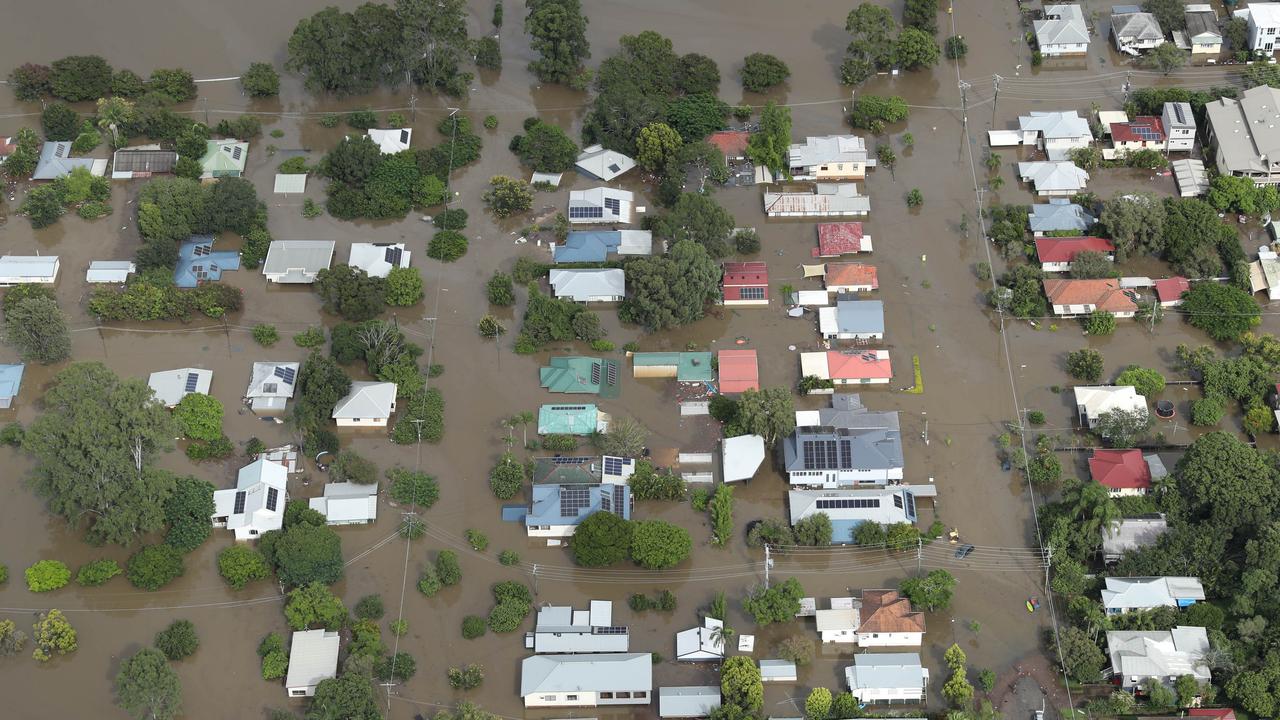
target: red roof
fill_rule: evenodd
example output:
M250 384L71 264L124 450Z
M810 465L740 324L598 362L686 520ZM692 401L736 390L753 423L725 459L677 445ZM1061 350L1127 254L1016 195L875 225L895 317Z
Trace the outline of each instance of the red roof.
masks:
M769 280L767 266L764 262L755 261L753 262L727 262L723 264L723 279L722 284L726 286L752 286L767 285Z
M828 374L830 379L891 379L893 375L888 351L881 350L847 352L827 351Z
M1097 309L1114 313L1121 312L1136 312L1137 306L1134 300L1120 288L1118 279L1050 279L1043 281L1045 292L1051 304L1056 306L1093 305Z
M739 393L751 389L758 390L760 386L756 350L721 350L718 354L718 366L720 389L721 393Z
M1189 282L1187 278L1181 277L1174 277L1166 279L1158 280L1154 283L1156 293L1161 303L1171 302L1179 300L1184 292L1189 291Z
M1114 245L1110 240L1096 237L1075 237L1071 238L1046 237L1035 239L1037 254L1042 263L1049 262L1057 263L1073 261L1076 254L1087 251L1094 251L1112 253L1115 249Z
M6 157L16 151L17 147L16 143L12 142L16 139L12 137L0 137L0 156L4 156Z
M1234 710L1230 708L1195 708L1188 710L1188 715L1192 717L1203 717L1216 718L1219 720L1235 720Z
M1140 450L1135 449L1123 450L1097 449L1088 462L1092 478L1105 487L1116 490L1125 489L1148 489L1151 485L1151 476L1150 469Z
M744 157L750 136L747 131L718 131L708 136L707 141L718 148L726 158Z
M873 289L878 288L878 276L876 266L860 263L828 263L825 268L825 283L828 288L835 286L869 286Z
M861 251L864 234L862 222L840 222L838 223L822 223L817 225L818 239L818 246L814 252L814 257L833 257L849 253L856 253Z
M1166 135L1161 118L1153 116L1139 116L1126 123L1112 123L1110 127L1113 142L1155 142L1164 143Z

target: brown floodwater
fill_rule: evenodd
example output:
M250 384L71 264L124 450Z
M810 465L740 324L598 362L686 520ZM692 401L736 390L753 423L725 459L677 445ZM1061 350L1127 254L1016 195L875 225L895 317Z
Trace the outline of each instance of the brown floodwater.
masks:
M955 562L946 543L901 554L839 549L776 557L771 579L795 576L818 598L895 584L920 569L947 568L960 580L951 612L930 614L924 657L934 669L933 708L940 708L941 654L953 641L965 648L973 665L1002 672L1038 647L1048 613L1027 614L1023 602L1043 590L1030 497L1022 480L999 469L994 438L1019 408L1044 410L1051 430L1070 435L1073 419L1063 365L1066 352L1089 344L1105 353L1109 374L1132 362L1173 373L1173 346L1208 340L1173 317L1151 329L1125 323L1112 338L1084 338L1076 323L1007 322L1003 339L972 267L989 256L977 228L971 150L984 188L985 129L1004 128L1028 110L1115 107L1123 100L1124 65L1105 43L1105 5L1086 3L1097 18L1091 55L1033 69L1014 2L962 5L953 20L971 49L959 72L968 82L969 124L963 125L955 64L945 62L930 72L874 78L865 92L902 94L913 107L910 121L889 130L900 160L894 173L877 169L865 184L875 206L869 220L896 377L892 385L863 393L870 408L901 410L909 482L936 482L940 497L922 507L922 527L937 518L982 549L967 562ZM339 529L350 566L336 589L350 605L366 593L382 593L391 619L402 613L411 630L399 645L418 659L418 675L380 694L395 719L428 714L467 698L508 717L524 715L516 693L523 646L519 632L463 641L458 628L463 616L488 612L490 583L513 578L535 585L539 604L611 599L634 634L632 649L672 656L675 631L694 625L717 590L734 600L729 624L744 631L750 626L735 601L764 580L763 557L736 537L724 550L711 547L708 521L685 504L639 503L635 516L675 521L691 529L696 546L691 561L668 573L576 570L564 550L530 544L516 524L502 522L486 481L488 469L505 447L500 419L554 399L538 389L536 369L553 353L587 350L569 343L525 358L511 353L512 332L498 344L481 340L473 326L487 310L483 282L521 254L547 258L546 248L514 243L525 220L493 221L478 202L490 175L526 175L506 147L524 117L535 114L577 131L588 95L540 84L523 67L531 57L518 3L508 3L501 73L480 73L466 99L419 97L414 144L439 143L434 125L457 102L474 118L497 115L501 127L483 131L483 159L453 174L456 204L471 211L468 256L448 266L424 258L431 227L414 214L400 222L345 222L300 217L301 198L271 195L275 165L303 152L315 162L345 131L320 127L313 114L361 107L408 108L407 93L386 90L355 98L310 97L296 77L285 77L280 99L248 101L233 83L201 84L201 98L186 107L202 120L250 110L263 116L267 133L253 144L247 174L271 207L270 229L277 239L333 239L342 262L352 241L407 241L427 282L424 302L389 314L444 367L447 433L440 445L394 447L380 431L343 432L343 442L385 467L418 465L440 479L442 500L426 513L428 537L410 544L393 536L401 511L384 500L375 526ZM40 558L58 558L73 566L98 557L127 558L128 549L91 547L47 513L22 481L30 459L0 448L0 558L13 577L0 591L0 615L28 626L39 609L62 608L80 632L78 652L42 665L25 656L0 660L0 686L9 689L10 716L33 719L122 714L111 705L111 683L121 660L176 617L194 620L203 641L198 653L179 663L188 717L263 716L268 707L303 707L259 675L255 646L265 632L286 630L276 587L268 582L230 592L217 576L214 558L231 541L223 531L187 558L187 575L157 593L135 592L121 579L93 589L66 588L43 596L26 592L20 571ZM222 280L245 290L246 309L223 320L100 328L85 310L84 271L91 260L131 258L139 243L133 209L139 183L115 183L112 216L90 223L71 216L39 232L18 216L0 226L0 252L57 254L63 259L58 298L72 316L75 360L100 360L127 377L190 364L215 371L211 392L227 406L226 431L238 444L255 435L270 445L292 441L288 428L236 410L253 360L303 358L288 336L316 323L333 324L308 288L268 287L256 271L229 272ZM672 38L677 52L704 52L720 64L726 101L791 103L795 137L842 132L849 94L834 75L845 45L844 4L806 0L786 4L599 0L585 3L595 64L616 48L619 35L652 28ZM252 60L284 61L284 43L297 19L330 3L123 2L104 15L94 3L76 0L11 8L0 28L0 67L92 52L145 75L157 67L183 66L204 79L236 75ZM790 319L777 306L722 310L688 327L650 337L602 312L610 340L653 349L747 347L759 350L762 384L792 387L798 376L797 351L817 347L813 318ZM741 225L759 229L773 286L818 287L799 272L816 240L813 222L765 220L757 188L733 188L715 194ZM670 382L624 376L622 394L600 404L607 413L633 416L650 429L653 449L706 449L706 424L679 415ZM802 671L798 686L768 686L765 713L796 717L810 686L841 687L849 655L827 650ZM770 466L736 492L735 524L785 515L785 481ZM795 73L789 83L766 96L741 93L735 75L744 55L757 51L775 52ZM465 582L426 600L413 589L419 569L445 547L460 551ZM1104 197L1124 188L1172 192L1168 179L1130 171L1099 171L1090 187ZM34 420L40 393L58 368L29 366L19 402L0 422ZM713 668L665 661L655 666L655 685L714 684ZM38 124L39 104L21 103L0 89L0 135ZM228 487L238 463L192 464L176 451L162 465ZM676 612L635 614L624 606L628 594L666 588L680 597ZM1228 70L1196 68L1167 79L1137 72L1134 86L1178 82L1202 88L1222 81ZM449 689L446 667L473 662L486 666L487 684L469 694ZM789 634L815 635L812 626L799 622L760 630L754 656L766 659ZM1179 420L1161 427L1171 442L1189 442L1185 407L1196 391L1171 386L1164 396L1179 403ZM537 195L535 208L563 208L568 190L593 185L570 172L558 192ZM1000 202L1030 203L1006 153ZM272 349L258 348L247 332L257 322L275 323L286 340ZM292 497L316 496L324 478L311 467L289 484ZM895 392L911 384L911 355L919 355L926 389L922 396ZM472 32L488 32L490 2L471 3ZM489 535L489 552L471 552L462 537L472 527ZM499 549L518 550L525 564L507 569L496 563ZM909 212L902 198L911 187L924 192L924 207ZM1160 277L1168 269L1144 261L1133 272ZM1252 225L1243 247L1255 248L1262 232ZM322 183L312 180L305 197L323 199ZM518 308L498 313L514 332ZM557 716L599 716L588 709L556 712ZM609 715L654 716L654 707ZM819 407L826 398L803 398L800 406ZM19 185L10 212L27 188Z

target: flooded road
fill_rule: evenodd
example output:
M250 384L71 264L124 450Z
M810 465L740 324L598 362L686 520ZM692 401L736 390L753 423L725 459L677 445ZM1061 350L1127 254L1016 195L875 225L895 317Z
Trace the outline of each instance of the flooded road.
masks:
M654 685L715 683L712 669L673 662L675 632L692 626L718 589L731 598L731 627L750 628L736 600L764 579L763 557L736 536L726 549L711 548L708 521L685 504L639 503L635 517L668 519L691 528L694 557L679 570L654 576L624 566L604 571L577 570L564 550L530 544L518 524L502 523L486 474L505 447L501 419L552 400L536 383L536 370L551 354L588 349L567 344L525 357L510 352L521 308L501 313L511 331L497 346L478 337L474 324L487 310L483 283L522 254L546 259L547 249L513 243L524 220L496 222L481 211L480 196L492 174L525 175L506 146L525 117L536 114L577 132L588 94L540 86L524 67L531 57L518 3L508 3L501 73L481 73L462 105L477 127L487 113L501 119L497 130L477 129L486 144L480 162L453 173L458 205L470 211L468 255L448 266L424 258L432 228L417 217L380 223L301 218L302 198L271 195L274 168L286 157L307 152L313 163L348 130L321 128L318 113L363 107L408 109L407 94L388 91L344 99L306 96L297 77L285 76L280 99L250 102L233 82L205 84L189 111L212 121L249 110L264 117L264 133L251 150L248 175L269 205L274 238L337 240L336 262L345 261L350 242L408 242L427 283L424 302L393 313L398 323L446 369L433 383L446 395L446 436L440 445L394 446L379 432L342 433L343 443L385 467L419 466L439 479L442 500L425 514L429 534L408 546L394 535L400 512L383 498L375 526L339 528L349 567L335 590L350 604L375 591L410 624L400 647L418 658L418 675L391 690L388 717L409 719L470 698L495 713L520 718L518 667L525 654L520 633L461 639L461 617L488 612L491 582L517 578L537 588L537 602L583 606L588 599L613 599L618 619L632 628L632 650L659 652ZM960 580L952 612L929 615L924 656L935 673L931 709L941 709L942 651L954 641L964 647L974 667L1004 671L1038 648L1047 613L1027 614L1025 598L1042 593L1043 570L1025 550L1037 546L1030 496L1021 479L999 470L994 439L1019 408L1044 410L1050 427L1068 433L1074 420L1063 367L1065 353L1088 344L1104 352L1109 377L1131 362L1172 373L1173 346L1209 340L1172 317L1150 330L1124 322L1112 338L1083 338L1075 321L1061 321L1056 331L1012 321L1002 337L972 268L989 257L977 227L973 151L986 203L985 129L1006 127L1027 110L1115 107L1123 95L1108 44L1096 33L1090 57L1032 71L1013 2L984 2L958 9L953 19L972 50L960 69L968 84L969 127L962 122L955 64L945 62L930 72L874 79L858 92L903 95L913 107L910 120L874 142L892 142L900 157L894 174L877 169L865 183L874 207L869 220L896 379L862 395L869 408L901 410L908 482L936 482L940 497L922 508L921 527L939 519L981 550L961 564L945 543L901 555L839 548L777 558L770 578L796 577L819 599L897 583L919 569L948 568ZM78 564L99 557L127 558L124 548L91 548L47 514L22 481L29 459L0 448L0 557L12 577L0 590L0 615L29 626L35 610L60 607L80 632L78 652L41 666L25 656L0 660L0 687L27 691L9 694L14 718L124 717L110 702L118 663L176 617L193 620L203 641L196 655L178 663L188 717L265 716L265 708L291 707L279 683L260 680L255 646L265 632L285 630L277 589L267 582L230 592L218 576L213 558L232 541L222 530L187 559L187 575L158 593L135 593L121 577L103 587L30 594L20 571L42 557ZM309 288L269 287L255 271L228 272L222 281L244 289L246 310L218 321L101 328L85 312L84 270L91 260L131 258L139 244L132 208L140 183L115 182L112 216L90 223L71 216L40 232L18 217L0 227L0 252L60 255L59 302L72 315L75 360L102 360L123 376L144 377L156 370L197 365L215 371L211 391L228 409L225 431L238 445L256 435L270 446L294 440L286 428L238 411L252 361L303 359L288 337L327 317ZM630 2L586 1L593 66L616 49L619 35L652 28L672 38L677 53L702 52L719 62L725 101L792 103L793 138L842 132L849 93L834 73L848 39L842 27L849 6L813 0L743 7L729 0ZM72 53L101 53L117 68L187 67L199 77L235 76L252 60L284 61L284 43L298 18L329 3L161 3L126 0L104 15L94 3L25 4L0 30L0 68ZM602 311L610 341L638 341L643 350L730 347L739 336L759 352L763 386L795 386L799 350L817 347L813 318L790 319L776 303L768 308L725 309L678 331L648 336ZM816 240L813 222L765 220L758 188L732 188L715 193L741 226L758 228L774 287L819 288L799 272ZM686 446L695 425L678 414L669 381L631 379L625 360L621 393L601 409L642 421L655 449ZM796 717L810 686L843 687L848 656L827 651L801 672L798 686L768 686L765 712ZM736 490L735 525L786 514L784 479L765 467L755 481ZM744 54L771 51L792 67L791 83L766 96L742 93L735 74ZM464 583L426 600L414 588L419 569L447 547L461 555ZM0 422L34 420L39 393L58 368L29 367L18 403ZM38 124L39 104L17 102L0 87L0 135ZM171 452L162 464L228 488L239 462L194 464ZM453 100L419 97L414 144L439 143L435 126ZM472 661L486 666L485 686L468 694L449 689L444 671ZM636 614L624 606L631 592L676 592L677 610ZM815 637L812 624L798 622L760 632L754 657L767 659L787 634ZM1190 69L1172 79L1134 74L1134 85L1176 82L1201 88L1222 82L1223 70ZM594 184L569 172L558 192L537 194L534 207L563 208L569 190ZM1098 171L1099 195L1142 181L1165 193L1170 183ZM1000 202L1031 203L1006 153ZM256 346L247 330L259 321L276 325L284 340L270 350ZM323 477L310 467L310 484L291 478L291 498L319 495ZM911 384L911 355L919 355L926 387L922 396L893 391ZM488 32L488 0L471 3L472 33ZM462 536L471 527L489 535L490 551L472 553ZM510 569L496 562L500 549L517 550L524 563ZM1191 439L1184 420L1163 430L1172 442ZM923 191L924 206L909 211L902 197L913 187ZM323 200L323 182L311 180L305 197ZM1184 390L1169 389L1185 419ZM797 401L806 408L826 404L820 396ZM1275 331L1280 324L1268 314L1261 329ZM902 148L903 131L914 136L914 148Z

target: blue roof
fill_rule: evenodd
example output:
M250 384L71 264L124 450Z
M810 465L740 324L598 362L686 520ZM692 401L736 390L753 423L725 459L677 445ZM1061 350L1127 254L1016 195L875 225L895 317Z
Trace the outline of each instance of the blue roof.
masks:
M617 251L621 243L621 231L581 231L579 232L570 232L564 244L553 248L553 258L556 263L604 262L609 253Z
M840 332L847 333L883 334L885 330L883 301L877 300L850 300L838 299L836 311L838 328Z
M21 364L0 365L0 407L7 407L9 400L17 396L19 392L25 366Z
M631 499L630 488L625 485L603 484L546 484L532 486L532 497L530 509L524 519L526 526L553 525L577 525L594 512L601 511L612 512L629 521L631 512Z
M193 288L202 282L219 281L223 270L238 270L240 266L240 256L238 251L213 251L212 247L214 240L210 234L203 236L194 236L179 247L179 255L174 272L175 285L182 288Z

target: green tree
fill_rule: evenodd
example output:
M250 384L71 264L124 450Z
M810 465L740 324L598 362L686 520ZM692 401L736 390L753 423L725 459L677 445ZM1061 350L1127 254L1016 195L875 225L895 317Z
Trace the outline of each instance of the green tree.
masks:
M1102 413L1097 419L1093 428L1101 437L1106 438L1112 447L1119 448L1126 448L1131 447L1146 434L1153 424L1153 420L1145 408L1141 409L1128 410L1117 408Z
M795 578L788 579L769 588L759 587L752 591L743 601L743 610L752 617L756 624L761 626L777 623L792 622L800 609L800 601L804 594L803 588Z
M520 159L522 163L536 171L545 172L563 172L573 167L580 149L561 128L536 118L528 118L524 124L525 134L514 136L509 147Z
M1273 511L1278 472L1258 452L1230 434L1223 432L1211 432L1197 438L1179 461L1175 473L1179 495L1183 498L1189 517L1210 521L1219 527L1257 527Z
M950 605L956 582L955 578L947 571L939 569L931 571L922 577L914 577L903 581L898 589L911 601L912 605L931 612L947 609Z
M674 567L688 558L692 548L692 543L688 531L679 526L659 520L632 522L630 554L635 563L649 570L660 570Z
M426 509L430 508L439 499L439 490L437 481L430 475L400 467L394 467L386 471L386 477L390 481L389 496L398 503L412 505Z
M180 433L189 439L211 441L222 437L222 423L224 410L221 402L209 395L201 393L190 393L183 396L174 409L174 417Z
M122 570L114 560L105 558L86 563L79 568L76 575L76 583L84 587L94 587L102 585L115 576L121 574Z
M637 163L645 170L656 173L667 166L677 155L683 144L680 134L663 122L654 122L641 129L636 141L637 149Z
M172 492L164 502L164 517L169 526L164 541L182 552L189 552L200 546L211 534L210 518L214 512L215 508L213 500L214 486L207 481L189 476L182 476L175 480Z
M138 379L122 380L101 363L76 363L59 372L43 399L45 410L24 434L23 447L37 459L30 478L34 489L47 501L50 511L77 526L88 518L86 536L91 542L127 544L141 534L159 529L164 520L162 505L176 483L172 475L151 465L158 453L169 447L174 431L170 416L160 404L151 400L151 389Z
M819 512L804 518L794 523L793 532L797 544L809 546L830 546L833 538L833 527L829 516L825 513Z
M763 685L760 671L754 660L747 656L735 656L726 659L721 668L721 691L723 704L737 707L749 713L759 712L763 704Z
M138 112L134 103L122 97L99 97L96 104L97 109L98 127L111 133L113 146L119 146L122 140L121 135L122 130L132 124L138 116Z
M155 647L162 652L167 659L175 661L184 659L195 653L199 645L199 638L195 630L194 624L187 620L175 620L167 628L156 635L154 641Z
M428 257L445 262L453 262L461 258L467 251L469 244L465 236L456 231L442 230L434 235L429 243L427 253Z
M374 694L374 689L368 677L356 672L345 672L335 678L325 679L318 684L309 709L307 717L312 720L321 720L325 718L343 718L343 720L381 720L382 716Z
M39 100L42 96L50 91L50 79L51 69L47 66L30 63L25 63L12 70L8 77L8 81L17 99L25 102Z
M1104 362L1102 354L1093 348L1082 348L1082 349L1070 352L1066 358L1066 368L1069 374L1074 378L1088 382L1097 382L1101 377L1104 367Z
M603 434L599 438L599 445L602 452L606 455L612 455L626 457L636 457L642 454L648 438L648 430L637 421L629 417L622 417L614 420L611 424L608 432Z
M270 63L255 62L250 64L248 68L241 77L241 86L250 97L273 97L278 95L280 82L278 73Z
M20 205L21 212L25 214L34 229L41 229L57 222L64 212L63 203L54 185L33 188Z
M414 81L420 86L439 90L455 97L464 94L471 81L472 74L458 71L459 64L468 54L469 45L466 22L466 6L463 0L397 0L395 8L401 22L403 42L399 49L414 58L409 67Z
M931 35L936 35L938 27L937 22L938 5L937 0L906 0L903 11L903 26L909 28L916 28Z
M296 588L289 593L284 609L284 613L289 626L296 631L307 629L314 626L321 626L333 631L340 628L347 622L347 610L340 599L333 594L326 586L319 582L313 582L307 585Z
M0 657L15 655L22 651L27 640L27 635L23 632L16 629L16 624L11 620L0 620Z
M514 214L528 211L532 205L532 194L527 183L521 180L499 175L490 178L490 187L485 191L482 199L497 218L507 218Z
M71 352L71 342L66 317L54 300L46 297L33 297L6 307L4 314L4 341L15 347L23 360L50 364L67 359Z
M905 121L909 114L909 108L904 99L898 96L880 96L865 94L861 94L853 101L850 119L851 124L857 128L869 129L873 132L882 132L885 125Z
M741 84L745 90L753 92L763 92L786 81L790 75L790 71L786 64L775 56L762 53L753 53L744 57L743 66L740 72Z
M736 424L748 434L754 434L763 437L768 446L773 447L779 439L791 434L795 427L793 396L788 388L767 388L760 390L746 390L739 398Z
M182 711L182 688L178 675L169 665L164 655L156 650L144 648L123 662L115 680L117 703L128 713L139 720L166 720L179 716Z
M628 296L619 309L619 316L623 321L638 324L653 332L689 323L702 317L707 303L718 293L720 270L705 248L696 242L681 241L675 243L667 256L640 257L628 262L625 267Z
M71 572L64 562L53 560L40 560L25 570L24 574L28 589L33 592L44 592L58 589L67 585L71 577Z
M185 102L195 98L197 93L196 87L192 73L183 69L155 69L146 84L149 91L163 94L176 102Z
M1088 279L1111 278L1116 276L1117 272L1114 264L1106 253L1099 251L1083 251L1078 253L1072 258L1070 272L1072 278L1081 279Z
M686 145L697 142L714 132L722 129L729 113L729 106L711 93L701 92L677 97L669 102L666 111L666 122L683 140ZM668 163L687 163L691 161L682 153L670 155Z
M41 122L46 140L51 141L70 141L75 139L79 132L81 121L78 113L67 104L59 102L48 104L41 114Z
M1185 8L1183 4L1177 0L1146 0L1142 6L1143 10L1155 16L1161 28L1166 32L1171 32L1186 29Z
M941 54L939 46L931 33L912 27L907 27L902 30L897 39L894 49L895 59L904 69L913 70L931 67L937 64Z
M515 300L512 279L509 274L501 272L495 272L486 285L486 294L490 304L501 307L507 307L513 305Z
M381 313L386 303L387 289L387 279L370 276L362 269L342 264L320 270L313 286L320 297L325 312L341 315L346 320L358 322L370 319Z
M512 499L522 488L525 475L523 466L517 462L511 452L505 452L490 472L489 479L490 486L496 497L503 500Z
M791 131L791 119L790 108L777 106L773 101L769 101L761 111L759 130L751 135L746 153L754 163L767 167L775 176L786 173L789 167L788 162Z
M1163 229L1166 217L1165 206L1150 194L1139 193L1119 195L1104 203L1102 212L1099 217L1099 223L1116 246L1116 258L1120 261L1126 260L1130 254L1155 253L1163 251Z
M1086 333L1091 336L1110 335L1116 330L1116 320L1114 314L1103 310L1094 310L1084 322Z
M232 588L238 590L242 589L250 582L267 578L270 573L270 568L264 556L257 550L240 544L236 544L226 548L218 554L217 563L220 575Z
M126 574L131 584L143 590L156 591L184 574L185 570L182 553L173 546L165 544L143 546L129 558Z
M968 52L968 47L964 37L960 35L954 35L946 38L944 45L944 54L947 59L954 60L959 60L964 58Z
M676 70L676 84L680 91L688 95L706 94L713 95L718 91L721 77L718 66L713 59L705 55L697 53L689 53L680 57L678 66Z
M461 570L458 562L456 553L450 550L443 550L438 553L435 568L439 580L443 586L452 586L458 584L461 579Z
M279 579L288 586L301 586L315 583L332 584L342 577L343 565L340 537L328 527L319 527L306 524L298 524L284 530L267 556L274 566Z
M52 609L45 613L41 613L33 628L33 658L40 662L46 662L56 655L65 655L75 651L78 647L76 631L60 610Z
M582 14L579 0L530 0L527 4L530 11L525 23L525 29L531 38L531 48L539 54L538 58L530 62L529 68L541 81L569 85L582 71L583 61L590 56L589 44L586 35L587 18Z
M960 668L954 671L951 677L943 685L943 695L953 707L961 709L971 707L974 695L974 689L967 679L964 669Z
M811 690L805 701L804 711L806 720L828 720L833 700L831 691L824 687L818 687Z
M1212 338L1219 341L1235 340L1260 323L1260 310L1258 304L1248 292L1231 285L1208 282L1194 283L1184 297L1180 311L1191 325L1204 331Z
M1194 198L1166 198L1164 202L1166 217L1164 237L1164 257L1177 272L1188 277L1212 277L1222 274L1224 267L1223 259L1233 246L1235 255L1243 259L1236 231L1220 221L1214 208L1207 202Z
M1129 365L1116 377L1115 384L1122 386L1126 385L1133 386L1138 394L1151 399L1165 390L1165 379L1158 371L1140 367L1136 365Z
M92 100L106 96L110 91L112 76L112 68L101 56L90 55L88 56L68 56L55 61L51 65L49 79L51 95L70 102L78 102Z
M335 457L330 469L331 476L337 481L367 485L376 484L378 475L377 467L373 462L351 450L342 450Z
M1064 629L1059 633L1054 644L1056 650L1060 653L1063 669L1072 680L1083 683L1097 682L1102 668L1106 662L1106 657L1096 644L1085 631L1077 627L1072 626Z
M654 233L675 243L685 240L691 240L703 246L711 257L718 258L728 255L730 251L727 241L734 227L734 220L730 213L708 196L696 193L682 193L670 211L654 222Z
M843 83L853 85L860 84L874 75L876 71L886 69L892 64L894 50L893 33L896 28L896 22L889 10L869 2L863 2L849 13L846 22L846 29L852 37L839 72Z
M571 545L575 563L585 567L602 567L612 565L626 558L631 547L633 531L632 523L610 512L597 511L587 516L577 527Z
M1149 51L1140 61L1144 67L1156 70L1166 75L1184 66L1188 60L1187 54L1182 50L1172 43L1162 43ZM1168 27L1161 24L1162 29Z

